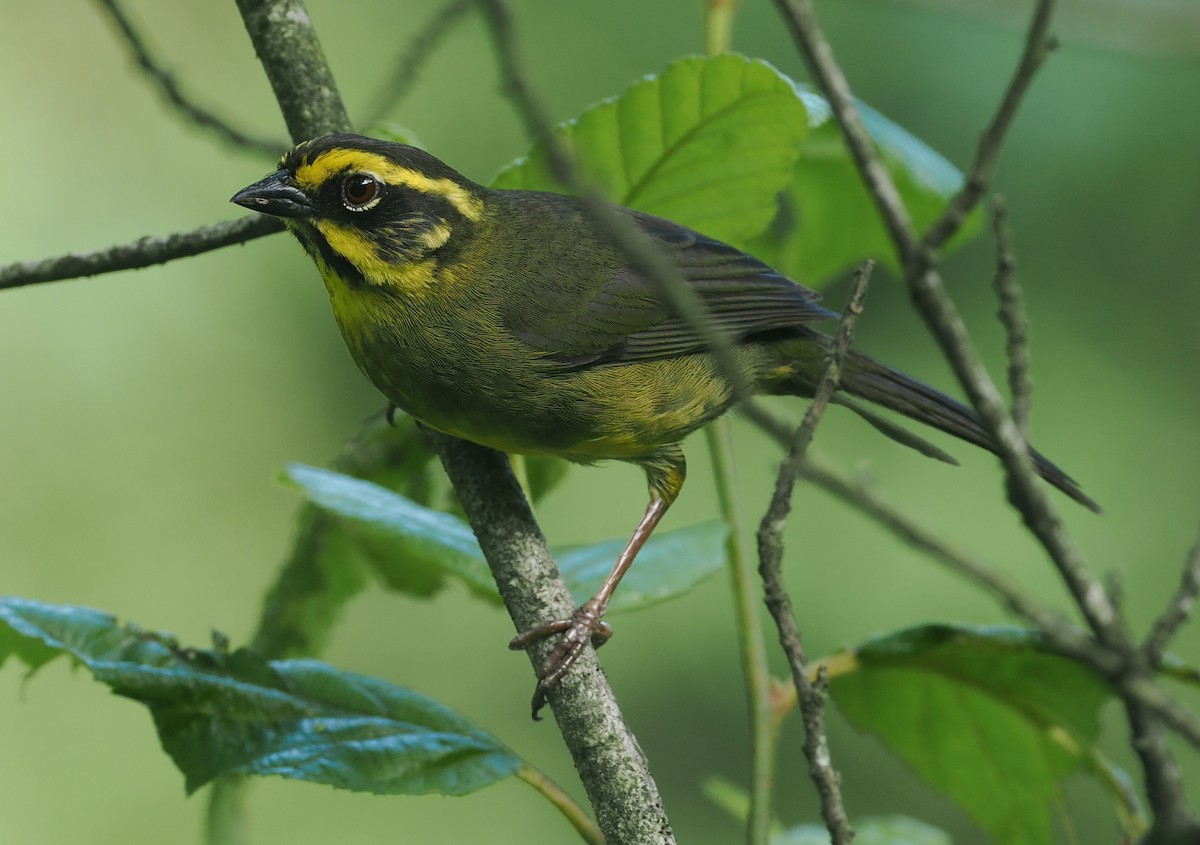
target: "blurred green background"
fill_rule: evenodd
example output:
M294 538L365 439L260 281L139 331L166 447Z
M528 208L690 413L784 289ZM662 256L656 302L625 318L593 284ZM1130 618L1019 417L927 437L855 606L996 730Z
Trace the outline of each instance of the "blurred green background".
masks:
M336 332L317 273L292 241L275 237L159 268L0 293L0 593L100 608L200 645L214 628L244 642L288 543L298 496L275 482L285 461L323 464L382 402L355 370ZM1035 442L1108 509L1100 518L1061 499L1063 516L1095 569L1119 577L1130 622L1141 631L1174 587L1200 511L1200 393L1196 387L1200 199L1198 51L1117 50L1070 22L1014 126L996 181L1009 200L1019 263L1033 324ZM224 146L169 114L136 71L95 7L5 0L0 40L1 263L115 244L240 216L227 197L268 170L271 163ZM28 684L11 664L0 679L0 842L195 842L203 801L183 797L182 779L159 749L146 713L57 661ZM727 584L718 576L681 600L614 620L619 634L603 654L605 666L653 766L681 842L737 841L738 826L699 793L709 774L745 784L748 768L744 711ZM352 604L325 657L338 666L391 679L436 697L478 721L579 796L574 773L552 724L528 721L529 664L503 648L512 623L454 587L430 603L371 592ZM854 1L820 9L857 94L964 167L1019 52L1021 32L963 10ZM787 575L810 654L818 655L920 621L1005 621L997 604L816 490L800 487L788 536ZM253 841L571 842L571 829L524 785L510 781L466 798L374 798L273 779L252 789ZM955 442L943 444L964 462L957 470L923 459L835 409L817 435L819 452L866 476L919 520L985 557L1044 600L1066 606L1054 575L1003 500L996 460ZM564 119L704 44L699 3L614 0L604 4L518 3L524 51L555 116ZM465 174L484 181L528 145L499 89L490 45L472 18L446 41L394 118ZM231 2L167 3L128 4L188 91L241 125L284 136L281 118ZM370 104L378 78L438 4L311 0L309 8L352 114ZM956 809L834 716L831 737L853 817L905 812L976 842L981 836ZM538 513L551 540L562 544L627 534L642 510L643 480L636 468L577 468ZM950 388L953 380L894 280L878 274L859 333L859 345L930 382ZM947 279L995 372L1002 373L1003 336L993 317L989 242L984 237L947 263ZM734 45L802 78L800 60L769 3L755 2L739 10ZM735 423L743 507L756 522L765 507L779 454L746 425ZM794 719L784 733L777 813L787 824L816 819ZM667 527L715 516L703 438L689 442L690 481ZM1096 788L1077 783L1068 797L1083 842L1115 841L1115 825ZM1108 718L1110 752L1133 770L1117 708ZM1179 748L1194 802L1200 798L1195 752ZM1195 623L1176 644L1187 659L1200 660ZM829 289L836 308L846 289Z

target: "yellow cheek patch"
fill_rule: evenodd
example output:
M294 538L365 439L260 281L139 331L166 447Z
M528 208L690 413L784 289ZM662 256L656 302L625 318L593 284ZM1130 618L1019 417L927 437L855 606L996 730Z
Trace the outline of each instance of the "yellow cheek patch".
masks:
M482 217L483 202L461 185L448 178L436 179L400 165L381 155L352 149L337 148L324 152L311 161L306 160L296 169L294 179L298 187L307 192L315 191L333 175L348 170L369 172L377 176L388 185L405 186L430 195L443 198L467 219L476 222Z
M422 245L426 247L429 252L441 248L451 237L451 229L443 223L436 226L422 233L419 238Z
M353 265L369 283L379 286L390 286L409 293L417 293L424 290L433 280L436 263L433 258L414 262L387 261L379 256L373 244L357 230L321 220L316 222L316 227L332 249ZM447 227L437 227L426 235L432 235ZM446 229L447 239L450 232Z

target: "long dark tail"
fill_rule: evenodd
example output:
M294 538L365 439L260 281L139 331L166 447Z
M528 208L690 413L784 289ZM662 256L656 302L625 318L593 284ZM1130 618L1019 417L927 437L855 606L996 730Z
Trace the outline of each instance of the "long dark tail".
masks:
M929 386L854 350L850 350L843 364L840 391L858 397L959 438L994 453L996 448L975 411ZM811 396L821 371L820 355L813 355L815 345L823 353L831 339L814 331L798 343L805 345L793 375L779 387L802 396ZM1031 448L1031 457L1038 472L1045 480L1079 503L1096 512L1101 510L1097 503L1085 494L1071 478L1043 455ZM840 400L836 394L834 400L861 414L884 433L931 456L948 459L943 453L906 433L851 401Z

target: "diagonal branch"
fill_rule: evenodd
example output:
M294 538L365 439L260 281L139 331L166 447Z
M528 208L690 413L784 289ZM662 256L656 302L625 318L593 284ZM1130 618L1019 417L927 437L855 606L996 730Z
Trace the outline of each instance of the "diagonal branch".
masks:
M287 146L283 141L258 136L239 130L207 109L193 102L180 88L172 73L160 64L151 54L148 46L129 18L116 0L97 0L98 4L109 16L126 45L135 63L145 74L158 91L161 97L183 117L196 125L213 132L226 142L234 146L273 158L277 157Z
M1037 72L1048 56L1057 46L1057 41L1048 33L1055 5L1054 0L1039 0L1027 31L1024 50L995 114L981 136L974 161L962 189L950 202L939 219L928 228L922 240L923 249L927 252L937 250L957 232L969 214L980 202L988 189L999 153L1020 104Z
M188 232L159 236L147 236L130 243L92 252L70 254L52 258L15 263L0 268L0 290L5 289L147 267L241 243L281 231L283 227L281 221L261 215L254 215L237 220L210 225Z
M550 697L552 708L601 827L610 842L666 845L675 842L654 782L634 736L623 721L617 703L589 649ZM569 611L572 603L522 494L500 453L443 435L431 435L433 441L481 545L519 630L535 625L546 611ZM349 129L350 123L302 0L237 0L248 32L274 90L290 132L296 140ZM553 643L530 649L530 659L536 662Z
M1143 650L1152 665L1160 664L1165 653L1167 645L1178 629L1188 618L1195 608L1197 597L1200 593L1200 535L1198 535L1187 556L1181 575L1180 584L1167 607L1154 622L1143 646Z
M568 744L600 826L609 842L666 845L675 841L646 760L634 736L625 725L613 692L589 647L549 694L554 717ZM548 618L569 618L575 603L562 580L504 454L442 434L429 434L469 518L517 630L531 630ZM555 645L551 638L529 647L530 660L537 667Z
M472 4L472 0L448 0L444 6L418 31L397 58L391 72L380 87L360 125L367 127L385 119L398 102L405 96L416 81L421 69L445 36L462 20Z

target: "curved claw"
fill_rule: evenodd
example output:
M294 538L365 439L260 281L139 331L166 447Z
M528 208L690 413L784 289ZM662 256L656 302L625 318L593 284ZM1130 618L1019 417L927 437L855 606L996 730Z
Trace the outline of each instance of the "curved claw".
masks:
M599 649L612 635L612 628L601 619L603 611L598 600L593 598L576 609L569 620L554 620L519 634L509 642L510 649L521 650L536 641L555 634L561 635L553 648L538 668L538 683L532 699L532 717L535 721L540 720L538 713L545 706L548 694L564 677L589 642Z

